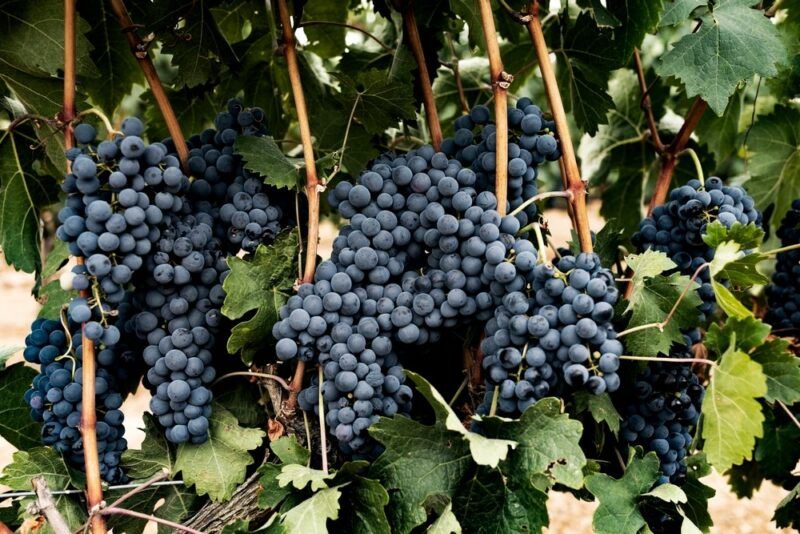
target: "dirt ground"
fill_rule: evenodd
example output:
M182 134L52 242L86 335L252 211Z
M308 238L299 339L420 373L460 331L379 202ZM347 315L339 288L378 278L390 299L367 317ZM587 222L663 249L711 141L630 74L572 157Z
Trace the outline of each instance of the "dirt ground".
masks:
M739 500L730 492L722 476L715 473L704 480L718 492L710 503L710 511L715 524L711 532L723 534L746 534L784 532L792 532L787 529L777 529L771 519L774 509L787 492L768 483L751 499ZM33 286L33 276L13 271L0 261L0 339L0 347L22 346L30 324L37 314L38 306L30 293ZM548 505L551 525L547 532L578 534L591 532L592 514L597 504L578 501L572 495L552 492ZM136 396L128 399L124 405L126 436L132 447L138 447L144 434L139 429L142 424L142 412L147 408L148 398L147 392L140 389ZM569 221L560 210L546 213L555 243L563 243L569 239ZM0 470L10 463L14 448L0 437ZM334 230L332 226L322 227L322 243L320 254L327 258ZM599 220L595 207L592 220ZM602 227L599 222L596 229ZM17 355L15 361L21 358Z

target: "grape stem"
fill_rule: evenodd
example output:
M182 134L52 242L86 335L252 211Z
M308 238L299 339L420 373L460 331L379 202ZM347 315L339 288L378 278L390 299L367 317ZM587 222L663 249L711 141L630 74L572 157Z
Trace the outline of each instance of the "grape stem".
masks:
M661 357L635 356L627 355L623 355L618 357L622 360L645 361L651 361L673 363L700 363L713 366L718 365L715 361L703 358L683 358Z
M684 148L677 156L679 157L685 154L689 154L694 163L697 177L700 182L702 187L705 187L705 181L704 172L699 158L695 150L691 148Z
M127 509L116 507L107 507L98 511L95 515L123 515L147 521L151 521L178 531L181 531L190 534L205 534L200 531L156 516L142 513Z
M582 180L569 130L566 114L554 71L550 62L548 48L545 40L539 15L539 5L535 1L528 10L530 16L526 23L538 61L548 102L556 127L561 147L562 177L565 189L573 194L571 201L573 225L577 234L582 252L592 252L593 246L587 208L587 184Z
M469 376L467 376L461 383L456 391L448 403L451 407L460 396L469 382Z
M116 134L122 133L114 129L109 119L100 109L96 108L90 108L79 113L76 118L81 118L87 115L94 115L98 117L103 123L107 131L107 138L110 139Z
M283 48L298 120L306 172L306 180L305 191L308 203L308 225L306 243L306 258L302 283L312 283L315 272L319 235L320 202L319 194L325 187L318 179L308 115L296 51L296 43L293 29L290 20L286 0L277 0L278 13L282 28ZM290 390L290 394L286 404L287 412L292 413L297 407L297 395L300 390L305 369L305 362L299 361L296 367Z
M318 407L320 431L320 450L322 466L322 469L327 476L328 473L327 440L325 421L324 403L322 391L322 386L324 378L322 365L318 365Z
M357 25L342 22L319 20L309 20L300 22L296 27L297 28L323 25L326 26L335 26L353 30L359 32L379 45L387 52L393 55L394 51L390 46L386 44L376 36L365 29Z
M496 412L498 402L499 394L499 386L495 386L494 388L491 405L490 407L489 416L494 416Z
M403 7L403 18L405 30L409 45L417 63L419 88L421 92L425 110L426 119L433 147L439 152L442 140L442 132L434 97L431 82L416 20L412 1L407 1Z
M646 119L650 133L650 136L656 150L659 154L664 152L665 147L660 138L657 123L655 119L652 107L652 103L650 97L650 88L646 82L644 71L639 50L638 48L634 48L634 60L637 76L642 94L640 106L645 114Z
M512 75L504 71L499 45L499 38L497 34L490 0L478 0L480 15L490 67L490 79L492 87L494 103L494 115L496 130L496 158L495 181L495 193L497 201L497 212L503 217L507 212L507 197L508 181L507 177L508 163L508 112L507 107L508 89L513 79Z
M240 371L238 372L234 372L228 373L216 379L213 384L214 385L227 378L239 376L243 376L263 378L273 380L279 383L286 391L291 391L291 386L282 378L276 375L266 373L247 371Z
M142 41L136 32L137 27L131 19L123 0L111 0L111 6L120 23L121 30L125 35L131 48L131 52L136 59L149 85L155 101L161 113L176 150L184 172L188 174L188 148L179 123L148 52L148 44Z
M549 198L567 198L570 203L573 200L574 196L571 191L567 190L568 191L558 191L546 192L538 194L525 200L522 204L508 214L514 216L521 212L530 205L536 202Z
M547 262L547 259L545 251L547 247L544 240L539 223L533 223L532 225L536 238L538 247L537 258L539 263L543 263Z
M710 263L706 262L699 266L693 274L676 301L673 305L670 311L663 321L651 323L635 326L618 333L617 338L636 332L652 328L657 328L661 333L674 316L681 302L686 296L693 285L696 279L704 269L710 267ZM632 288L635 285L631 282L627 287ZM630 295L626 295L627 299Z
M767 256L777 255L778 254L798 249L800 249L800 243L796 244L778 248L769 250L762 253Z

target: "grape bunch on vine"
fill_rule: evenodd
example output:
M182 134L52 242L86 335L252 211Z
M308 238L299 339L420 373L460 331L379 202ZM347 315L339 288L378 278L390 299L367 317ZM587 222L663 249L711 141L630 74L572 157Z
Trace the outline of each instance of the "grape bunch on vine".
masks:
M151 522L159 532L494 533L592 531L602 534L767 531L800 526L800 184L800 4L795 1L622 0L545 2L533 0L152 0L48 0L0 4L5 31L0 54L0 249L6 264L28 279L39 308L25 335L2 348L0 428L5 453L0 473L0 532L142 532ZM721 513L738 498L755 498L759 509L746 526Z

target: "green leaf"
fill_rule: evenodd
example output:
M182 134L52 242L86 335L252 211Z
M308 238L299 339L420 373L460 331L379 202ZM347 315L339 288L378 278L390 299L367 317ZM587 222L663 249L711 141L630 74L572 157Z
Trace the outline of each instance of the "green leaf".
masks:
M771 328L758 319L752 316L747 316L742 318L729 317L722 326L716 323L712 323L708 330L705 340L705 345L714 353L721 355L731 348L731 342L736 350L748 353L763 343L770 332Z
M373 69L358 74L354 80L342 74L338 77L342 87L341 98L346 109L350 110L354 105L355 109L354 117L371 133L379 133L395 125L402 119L413 119L415 115L414 100L410 85L387 77L385 71Z
M656 498L666 502L675 503L687 503L687 496L680 487L670 483L666 483L655 487L655 488L648 492L643 494L644 496Z
M712 279L711 283L717 303L720 307L727 315L732 317L743 318L748 316L752 316L752 312L747 308L732 294L730 290L720 283Z
M501 473L496 470L491 470L480 466L463 484L453 503L459 522L466 531L484 534L495 533L499 534L515 532L540 532L548 523L546 507L547 494L530 485L526 485L513 489L507 485Z
M764 418L758 398L765 396L767 392L766 378L760 365L752 360L747 354L731 347L724 353L717 366L712 367L710 381L702 404L703 422L702 426L703 448L711 464L720 472L751 457L756 438L763 435L762 425Z
M340 509L339 518L335 526L337 531L355 534L391 534L391 528L386 515L385 508L389 502L389 494L378 481L359 476L353 476L347 484L341 487L344 500L348 504Z
M708 268L712 278L715 278L717 275L725 266L741 257L740 251L741 247L736 243L732 241L727 241L717 246L714 252L714 257L709 264Z
M171 64L178 69L178 85L183 85L189 88L197 87L211 80L214 75L218 74L220 59L225 59L227 63L236 64L238 60L217 26L212 14L209 10L211 2L207 0L201 0L195 3L183 13L183 24L180 36L176 36L169 44L169 50L172 55Z
M800 196L800 110L794 107L777 106L771 115L759 118L751 130L748 143L748 148L752 155L750 161L751 178L746 184L759 209L764 210L774 204L773 221L781 221L790 207L792 201Z
M13 68L7 64L0 64L0 78L7 86L9 90L13 92L13 96L22 104L27 112L34 113L49 117L54 116L62 109L63 80L55 77L38 77Z
M299 182L299 169L302 165L302 160L294 160L286 157L271 137L265 136L239 136L236 141L235 148L236 153L242 156L246 169L259 174L267 184L272 185L280 189L295 189Z
M143 78L140 67L131 51L130 46L124 34L120 29L119 22L114 14L110 11L108 3L102 0L81 1L77 4L80 15L88 22L91 27L86 36L94 46L92 57L100 75L83 83L84 88L96 105L110 115L131 91L134 84L143 82Z
M594 395L584 391L579 391L575 393L576 411L580 413L588 410L594 420L598 423L605 423L615 436L617 435L620 427L621 417L613 403L609 394Z
M24 451L18 451L13 454L12 463L5 467L0 475L0 480L4 485L13 490L31 490L31 478L39 475L43 476L50 490L55 491L68 489L74 484L70 471L61 456L49 447L40 446Z
M460 434L468 442L473 459L478 465L484 465L495 467L507 457L509 448L514 448L518 445L513 439L492 439L480 434L466 430L456 414L438 391L433 388L431 384L420 375L406 370L406 375L413 381L417 389L428 401L433 409L436 416L437 423L442 424L449 430Z
M26 347L22 346L2 346L0 349L0 371L5 370L8 359L14 355L22 351ZM1 431L0 435L2 435Z
M46 280L53 276L66 264L70 257L69 251L66 243L59 240L55 240L52 250L47 254L41 274L41 279Z
M249 522L241 519L237 519L234 521L224 526L220 534L246 534L251 531L249 527Z
M739 288L746 288L755 285L761 285L769 283L769 278L759 272L757 266L769 257L759 253L751 253L727 263L721 268L717 274L717 279L727 280Z
M717 162L721 163L737 149L737 142L739 130L739 124L745 92L740 90L731 97L725 110L720 117L710 113L703 114L696 128L696 132L702 143L706 144L715 157Z
M52 179L31 175L30 153L23 139L17 139L17 134L9 132L0 145L0 242L6 262L18 269L29 273L38 272L41 268L42 263L40 251L41 237L39 211L43 207L56 199L55 186Z
M639 509L637 502L640 496L652 488L659 475L659 460L654 452L650 452L642 458L632 456L623 476L619 479L615 479L605 474L595 474L586 478L586 488L599 500L599 505L594 514L592 525L595 532L599 534L637 534L646 523Z
M634 287L624 313L630 313L628 328L649 324L663 322L687 287L691 284L691 288L682 299L670 321L657 336L650 328L629 334L625 338L626 351L634 355L647 355L668 354L672 344L681 342L683 338L681 330L695 326L698 318L697 308L700 304L700 299L696 292L698 284L690 281L689 277L674 273L667 277L657 273L674 268L674 264L664 253L648 251L640 255L627 257L626 262L635 271L632 282Z
M151 487L128 498L125 502L125 507L164 519L179 523L184 521L196 513L206 500L197 496L189 489L182 485L168 485ZM137 518L119 515L112 515L107 518L109 526L117 532L145 532L148 521ZM112 490L104 492L104 497L109 503L122 496L127 490ZM166 532L163 526L160 531ZM137 482L145 482L142 478Z
M757 441L754 457L760 468L761 473L767 478L779 483L786 480L789 473L793 471L800 457L800 452L796 446L800 437L800 430L786 415L780 408L773 413L768 410L764 425L764 435Z
M666 4L659 26L671 26L683 23L696 8L707 5L707 0L672 0Z
M717 115L721 115L728 104L729 98L735 91L739 83L759 74L766 77L777 75L777 64L787 61L787 53L774 25L764 16L761 10L751 9L749 0L730 0L716 5L713 10L701 17L701 24L698 31L685 35L662 58L656 69L659 75L666 77L675 77L684 83L688 97L699 95Z
M122 464L127 474L134 479L147 479L164 470L174 475L176 471L174 466L175 462L175 453L164 435L163 429L159 427L154 416L146 412L143 417L145 437L139 449L129 449L124 452L122 458Z
M751 354L754 361L760 364L767 379L767 392L765 397L768 402L780 401L788 405L800 401L800 359L789 350L789 342L782 338L774 338L756 348Z
M621 24L620 20L603 5L600 0L578 0L577 4L585 9L585 11L591 14L599 27L607 27L612 28L617 27Z
M270 447L274 454L285 464L298 464L305 465L309 462L310 455L309 451L298 442L296 437L292 435L290 436L283 436L276 440L270 443Z
M328 532L327 520L337 520L340 508L339 501L341 494L340 486L325 489L316 493L282 515L281 524L286 532L293 533L323 534Z
M0 45L0 61L34 75L57 75L63 69L64 53L64 10L63 3L57 0L42 0L35 2L16 0L6 0L0 3L0 26L3 30L3 39ZM84 76L97 76L97 71L90 58L92 47L86 35L89 26L80 17L76 17L76 51L75 62L77 74Z
M179 446L174 470L182 472L183 479L187 485L194 485L197 495L208 495L213 501L222 501L231 498L237 485L245 480L247 466L253 462L250 451L260 446L266 433L259 429L241 427L233 415L218 404L214 404L210 424L210 440L201 445L191 445L183 444Z
M230 43L235 43L243 40L251 18L258 16L251 2L239 0L224 1L219 7L211 7L210 11L214 17L217 26L225 38Z
M283 487L278 484L277 479L281 472L281 466L271 463L264 463L257 471L262 474L259 480L262 489L258 496L258 504L261 509L276 509L281 502L292 493L291 487Z
M777 527L782 528L797 528L800 524L800 482L780 501L772 518L775 522Z
M320 24L321 25L304 26L304 31L309 41L308 48L324 58L328 58L340 55L345 49L345 41L346 29L340 25ZM348 12L348 0L329 0L324 2L308 2L303 9L303 20L328 21L341 24L347 22Z
M715 220L710 224L706 226L706 233L702 235L703 241L711 248L717 248L726 242L733 242L739 245L741 249L755 249L761 246L765 235L764 230L758 225L751 223L744 225L739 222L735 222L729 229L719 221Z
M714 523L708 511L708 501L716 494L716 490L703 483L700 479L711 474L711 467L707 462L703 452L691 456L686 459L687 469L687 478L682 488L687 497L687 502L681 505L681 509L689 520L706 533Z
M62 289L59 280L54 280L40 289L37 298L38 302L42 305L36 317L54 320L59 320L61 309L68 304L75 294L75 292Z
M507 460L501 464L501 471L512 480L518 481L516 486L528 486L543 475L554 481L576 489L583 486L583 468L587 461L579 444L583 429L580 422L570 419L566 413L562 413L562 406L560 400L555 398L546 398L538 401L524 412L518 421L497 417L485 417L480 419L480 426L488 436L516 441L518 444Z
M620 256L620 246L624 243L625 239L624 234L625 230L614 218L606 220L606 224L601 229L595 236L594 251L600 258L602 265L613 265Z
M281 487L287 487L291 484L295 489L302 490L309 484L311 491L317 491L327 487L326 480L332 479L334 474L311 468L304 465L293 464L289 464L283 466L276 480Z
M598 73L594 73L590 67L571 60L565 51L557 54L557 72L558 86L568 88L565 100L566 111L571 111L578 126L590 135L594 135L598 130L599 125L606 123L607 112L614 109L614 102L606 91L607 79Z
M431 496L444 496L452 499L459 489L461 480L473 463L468 444L459 433L448 430L441 422L430 426L402 417L389 418L385 416L370 428L370 435L378 440L386 449L371 466L370 477L379 478L390 494L390 505L387 510L393 532L408 533L415 527L424 523L428 517L423 503Z
M256 353L263 350L265 343L272 345L271 325L277 321L279 309L286 301L297 276L297 236L295 230L287 230L280 234L269 247L260 244L251 260L231 257L227 260L231 269L223 284L226 295L221 311L227 317L236 321L255 309L255 314L248 319L237 323L233 328L227 343L227 350L232 354L242 350L242 359L249 364Z
M30 408L24 400L23 395L31 386L32 381L37 373L32 369L20 363L9 366L0 371L0 435L18 450L28 450L41 445L39 438L41 431L41 425L31 419ZM3 368L8 357L17 352L6 348L3 352L2 364Z

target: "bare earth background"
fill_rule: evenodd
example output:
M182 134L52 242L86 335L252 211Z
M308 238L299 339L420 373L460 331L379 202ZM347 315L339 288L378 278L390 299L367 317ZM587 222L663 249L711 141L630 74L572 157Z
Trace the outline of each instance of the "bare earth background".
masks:
M771 519L774 509L787 492L771 484L765 484L752 499L739 500L730 492L724 478L715 473L703 480L718 492L710 503L710 509L715 525L711 531L715 533L736 534L792 532L788 529L777 529ZM24 345L24 339L39 307L31 294L34 281L32 276L15 271L5 266L5 261L0 264L0 347ZM592 517L596 504L579 501L568 494L551 492L548 507L551 525L548 532L578 534L591 532ZM149 395L141 387L136 395L128 399L122 409L125 414L126 437L132 448L139 447L144 434L138 428L142 426L142 412L147 409ZM555 244L562 244L569 240L570 224L565 212L558 210L549 210L546 215ZM332 225L324 225L321 230L322 244L320 251L321 257L329 257L331 242L336 230ZM0 470L11 462L12 455L15 449L0 437ZM595 230L603 226L597 212L597 205L592 205L592 225ZM22 358L17 354L12 361L18 361Z

